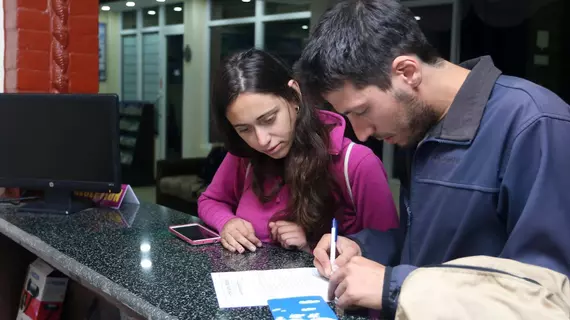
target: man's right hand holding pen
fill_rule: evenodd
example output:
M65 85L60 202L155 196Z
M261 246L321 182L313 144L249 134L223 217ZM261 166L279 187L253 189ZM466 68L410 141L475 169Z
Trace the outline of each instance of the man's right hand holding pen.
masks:
M321 275L329 279L333 270L330 259L331 237L331 234L325 234L318 243L313 251L314 259L314 264ZM337 268L343 267L353 257L362 255L359 245L355 242L345 237L339 236L338 235L336 243L336 251L338 254L334 260L334 262Z
M331 247L331 234L326 234L321 239L313 251L314 257L314 264L321 275L329 279L329 299L336 301L336 305L341 308L345 309L352 306L356 306L379 310L382 308L382 291L384 283L384 279L385 267L371 260L362 257L362 251L357 243L345 237L337 236L336 247L339 256L334 259L335 269L331 263L331 256L329 255Z

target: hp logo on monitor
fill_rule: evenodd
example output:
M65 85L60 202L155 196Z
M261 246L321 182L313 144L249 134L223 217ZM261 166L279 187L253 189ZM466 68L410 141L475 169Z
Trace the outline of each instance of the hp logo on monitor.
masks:
M50 182L49 185L49 187L53 188L54 187L54 183L52 182Z

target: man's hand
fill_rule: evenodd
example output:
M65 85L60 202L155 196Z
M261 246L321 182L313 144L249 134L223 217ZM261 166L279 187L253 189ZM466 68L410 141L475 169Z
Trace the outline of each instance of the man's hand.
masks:
M240 218L233 218L224 225L221 234L221 242L224 247L225 248L232 252L236 252L242 253L245 251L244 247L251 251L256 251L256 247L261 247L262 245L261 241L256 236L252 225L247 221Z
M305 250L308 246L308 245L305 233L302 227L296 223L285 221L278 221L274 222L270 222L269 226L273 240L280 243L283 248L290 249L297 248L295 249Z
M330 234L325 234L321 239L313 251L314 257L314 265L322 276L329 278L333 270L330 262L330 258L329 254L330 250ZM362 254L361 250L357 243L347 238L338 235L336 244L336 248L339 253L334 262L336 267L342 267L352 258L356 256L361 256Z
M379 310L382 308L382 294L384 281L385 267L382 265L362 257L355 256L349 260L347 264L334 271L330 278L328 295L330 299L335 299L338 307L343 309L356 306Z

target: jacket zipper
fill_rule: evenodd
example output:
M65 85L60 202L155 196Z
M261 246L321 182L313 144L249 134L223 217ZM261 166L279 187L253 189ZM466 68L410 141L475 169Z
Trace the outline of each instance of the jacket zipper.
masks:
M496 273L506 275L533 283L533 284L541 286L541 284L535 280L525 277L518 276L511 273L505 271L492 268L476 266L463 265L449 264L442 264L438 265L429 265L424 268L449 268L466 269L487 272Z
M408 235L408 260L411 264L411 234L412 214L409 199L410 197L411 199L411 184L408 190L408 198L404 198L404 202L406 209L408 217L407 220L407 229L406 231Z
M412 235L411 230L413 219L413 214L411 206L412 202L412 188L414 177L414 173L415 157L420 147L428 138L423 138L418 144L413 152L411 159L410 171L409 175L410 181L408 189L408 199L404 199L404 201L408 215L407 228L407 234L409 235L408 240L408 261L412 264Z

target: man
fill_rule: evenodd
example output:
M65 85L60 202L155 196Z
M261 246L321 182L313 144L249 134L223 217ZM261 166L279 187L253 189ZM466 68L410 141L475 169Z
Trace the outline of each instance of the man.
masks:
M460 257L483 255L506 258L549 268L566 275L570 273L570 107L549 90L522 79L502 75L487 56L456 65L442 59L427 41L410 11L396 0L346 0L338 3L320 18L296 67L304 95L315 103L328 101L337 112L347 115L360 141L372 136L408 149L407 178L402 180L400 205L401 229L385 232L365 230L349 238L339 237L337 243L338 257L335 262L337 269L333 272L328 255L330 236L323 237L314 251L316 266L321 274L330 278L329 293L341 307L358 306L383 310L389 314L394 314L402 284L410 272L421 266L439 264Z

